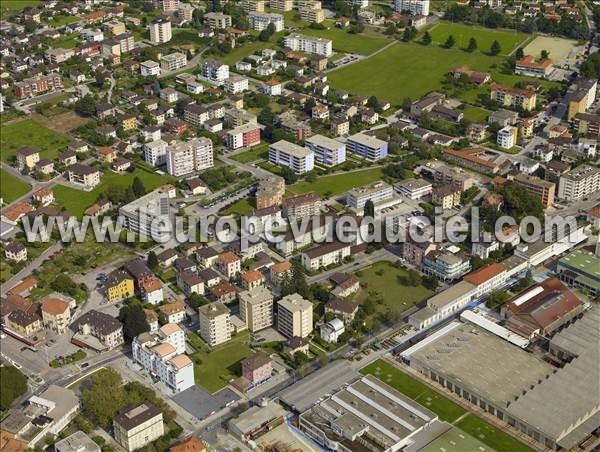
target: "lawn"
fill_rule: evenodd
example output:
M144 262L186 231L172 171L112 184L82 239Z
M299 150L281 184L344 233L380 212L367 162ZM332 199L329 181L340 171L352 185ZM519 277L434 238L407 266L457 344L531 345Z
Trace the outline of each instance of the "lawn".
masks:
M438 415L440 420L452 423L465 413L464 409L452 401L432 390L423 384L396 368L382 360L378 360L359 370L363 375L372 374L408 397L424 406Z
M364 288L364 292L375 291L380 292L383 296L383 310L388 308L401 313L431 296L433 292L421 285L414 287L407 287L399 280L407 275L407 271L401 268L397 268L390 261L381 261L359 271L356 274Z
M175 29L172 33L172 38L169 42L169 46L189 44L193 45L196 49L200 49L205 47L205 43L199 37L197 32L192 29Z
M215 56L216 59L228 65L233 65L246 57L264 49L270 48L271 49L276 49L279 47L277 41L282 34L281 31L280 33L276 33L271 37L270 41L265 42L256 40L258 41L244 43L237 46L228 53L220 56Z
M529 37L527 34L505 29L497 30L486 28L446 22L440 22L429 30L431 36L434 43L440 44L444 44L450 34L456 39L455 47L459 49L466 49L471 37L476 38L479 52L489 52L491 46L494 40L498 41L500 45L502 55L508 55Z
M387 38L383 37L367 36L363 34L352 34L338 28L332 26L329 29L321 30L306 28L300 32L303 34L332 40L333 51L365 55L369 55L380 49L393 41Z
M61 15L56 15L51 18L48 18L46 21L49 25L56 28L64 26L78 21L79 20L77 16L67 15L59 14Z
M79 217L81 217L85 209L92 205L105 190L110 186L115 186L128 187L137 175L142 181L147 191L150 191L158 187L167 183L171 183L175 180L169 176L162 176L142 167L137 167L132 173L118 174L107 169L101 177L101 184L93 190L88 192L69 187L58 185L54 187L54 194L58 204Z
M188 333L188 338L194 347L202 349L192 354L196 383L213 393L228 385L230 380L237 378L241 375L241 368L240 361L253 353L251 349L243 343L250 337L248 332L241 333L233 337L231 341L210 349L201 341L195 333Z
M469 105L465 105L464 108L460 108L459 111L463 112L465 118L475 123L486 123L487 119L491 112L482 108L477 107Z
M457 422L456 426L488 446L498 451L526 452L533 450L517 440L491 425L473 414L469 415Z
M79 44L79 41L72 35L64 35L59 38L54 40L53 39L52 45L57 48L62 48L69 49L75 47Z
M256 208L255 205L254 199L246 198L242 198L231 205L221 212L224 215L233 215L231 214L244 215L248 214Z
M315 182L302 181L287 187L287 191L292 194L298 194L310 191L314 191L324 196L327 194L333 196L341 194L353 188L369 184L383 178L383 173L381 168L364 169L365 170L326 176L321 176L317 178Z
M469 53L456 49L445 49L435 45L425 46L418 43L405 43L401 42L368 59L327 73L333 88L347 91L353 94L369 96L374 95L393 104L398 105L407 97L413 100L418 99L428 92L441 89L444 76L457 66L466 65L475 70L489 72L495 81L512 86L519 80L530 80L542 84L544 88L560 85L556 82L547 81L510 74L500 73L505 57L490 57L479 52ZM471 102L477 102L477 94L489 92L489 86L468 91L460 99Z
M266 160L268 157L268 144L264 143L248 151L237 154L230 157L231 159L241 163L248 163L253 162L260 159Z
M0 126L0 153L2 161L7 162L11 162L16 153L17 149L27 146L40 150L40 158L56 159L61 151L65 150L70 141L69 139L43 126L33 119L25 119L25 120L5 125Z
M30 185L24 182L15 176L3 170L0 170L0 196L6 205L29 192L31 188Z
M0 0L0 9L3 11L18 11L23 10L27 8L37 7L41 2L41 0Z

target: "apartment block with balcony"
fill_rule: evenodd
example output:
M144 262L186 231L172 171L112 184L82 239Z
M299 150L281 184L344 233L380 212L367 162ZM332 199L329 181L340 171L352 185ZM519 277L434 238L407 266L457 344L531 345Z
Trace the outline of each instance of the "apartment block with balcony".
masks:
M200 332L201 338L211 347L227 342L231 339L231 333L233 328L230 319L230 311L222 302L214 302L201 306L198 310L199 314Z
M373 136L367 135L361 132L348 137L346 144L346 151L352 153L371 161L376 161L385 158L388 154L388 143Z
M326 166L334 166L345 162L346 158L346 148L345 144L333 139L320 135L314 135L306 139L305 143L306 147L314 153L314 160Z
M291 169L294 173L301 174L311 171L314 167L314 159L315 155L313 151L308 148L302 147L284 140L277 141L269 146L269 162L278 166L285 166Z
M243 291L238 294L240 310L240 316L247 326L250 332L255 332L270 327L273 323L273 296L270 290L263 286L259 286L249 290Z
M184 176L193 172L210 168L214 165L213 156L213 145L211 139L204 137L199 137L186 142L179 142L166 148L166 160L168 173L176 177Z
M296 293L283 297L278 303L278 319L277 328L279 332L288 338L297 337L305 338L313 331L313 307L312 303Z

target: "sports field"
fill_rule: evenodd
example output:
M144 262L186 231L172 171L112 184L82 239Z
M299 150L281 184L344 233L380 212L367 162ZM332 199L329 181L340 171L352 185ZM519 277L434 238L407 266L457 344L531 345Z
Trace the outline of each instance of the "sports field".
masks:
M33 119L26 119L6 125L3 124L0 128L0 138L1 160L5 162L10 162L15 155L17 149L27 146L40 150L40 158L56 159L59 153L65 150L69 143L69 139L45 127Z
M450 34L456 39L455 48L464 50L467 46L471 37L476 39L478 46L478 51L483 52L489 52L491 46L494 40L498 41L500 45L502 55L508 55L527 39L529 35L512 30L503 29L499 30L495 30L481 27L458 24L447 22L440 22L429 30L433 43L444 44Z
M4 170L0 170L0 196L7 205L27 193L31 189L30 185L26 183Z
M549 58L553 60L555 63L559 63L567 57L572 50L577 45L577 41L557 37L545 36L538 36L524 48L525 54L530 54L539 59L542 50L545 50L549 52Z

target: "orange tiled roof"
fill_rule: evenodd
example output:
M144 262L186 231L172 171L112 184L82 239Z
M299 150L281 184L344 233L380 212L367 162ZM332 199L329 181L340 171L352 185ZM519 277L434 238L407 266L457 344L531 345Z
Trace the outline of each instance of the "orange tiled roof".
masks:
M42 302L41 307L42 311L44 311L52 315L57 315L62 314L69 309L69 303L60 299L56 298L47 298Z

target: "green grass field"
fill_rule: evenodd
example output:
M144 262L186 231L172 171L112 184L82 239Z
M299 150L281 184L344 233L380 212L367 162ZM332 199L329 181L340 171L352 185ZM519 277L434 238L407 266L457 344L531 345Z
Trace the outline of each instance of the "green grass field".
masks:
M486 422L473 414L470 414L457 422L456 426L488 446L498 451L525 452L533 451L532 449Z
M56 159L59 153L66 149L69 143L69 139L43 126L39 123L32 119L25 119L25 120L13 123L7 125L3 124L0 128L0 153L2 161L6 162L10 162L15 155L17 149L27 146L40 150L40 158Z
M174 179L169 176L162 176L143 168L138 167L132 173L118 174L111 171L105 171L101 178L101 183L93 190L88 192L60 185L57 185L54 189L54 193L58 204L79 217L81 217L85 209L92 205L105 190L110 186L115 186L128 187L137 175L142 181L147 191L149 191L167 183L172 183Z
M497 429L470 412L463 419L457 420L467 412L459 405L428 387L395 367L382 360L378 360L360 369L362 375L372 374L381 380L438 415L440 420L449 422L488 446L498 451L504 451L529 452L531 449L500 430Z
M369 96L373 95L397 105L406 97L414 100L433 90L440 90L445 75L453 69L461 65L466 65L475 70L490 72L494 81L512 86L519 81L534 81L546 88L560 85L556 82L533 79L512 74L500 73L505 57L493 57L477 52L469 53L456 49L445 49L435 45L424 46L418 43L398 43L373 57L328 73L330 83L333 88L347 91L353 94ZM460 98L465 101L477 103L479 94L489 93L489 86L468 90Z
M0 10L5 11L19 11L28 8L37 7L41 2L41 0L0 0Z
M426 386L403 372L382 360L378 360L359 370L364 375L371 374L422 405L437 414L442 421L446 421L452 423L465 413L464 409L452 401L430 389Z
M260 159L264 160L268 158L268 144L265 143L257 146L251 150L237 154L231 157L231 159L241 163L248 163L253 162Z
M248 42L237 46L228 53L221 56L214 56L214 58L228 65L232 65L246 57L267 48L275 49L279 48L277 41L281 37L283 32L279 32L274 34L269 41L265 42L261 41Z
M26 183L4 170L0 170L0 196L6 204L10 203L29 192L31 188L29 184Z
M375 181L382 179L383 175L381 168L372 168L354 172L318 177L316 181L311 183L304 181L288 186L287 191L292 194L298 194L310 191L314 191L322 195L329 194L333 196L341 194L355 187L366 185Z
M169 42L169 46L188 44L193 45L196 49L200 49L205 47L205 45L199 37L197 32L191 29L175 29L172 33L172 38Z
M464 108L458 110L464 113L464 117L469 120L476 123L486 123L488 117L491 113L490 111L477 107L469 105L465 105Z
M383 296L384 303L381 307L381 311L389 308L397 312L401 313L431 296L433 292L423 286L411 287L404 286L398 278L406 277L407 273L404 269L395 267L388 261L381 261L361 270L356 273L362 285L366 285L363 292L375 291L380 292Z
M188 338L194 347L200 350L191 355L195 365L194 367L196 383L213 393L221 389L227 385L231 379L238 378L241 374L241 368L240 361L253 353L251 349L243 343L249 338L248 332L243 332L233 337L231 341L213 348L209 351L207 346L193 333L188 334Z
M61 27L78 21L79 20L77 16L75 16L60 14L61 15L56 15L51 18L48 18L46 21L50 26L55 27Z
M306 28L300 32L303 34L333 40L332 46L334 51L346 53L351 53L365 55L369 55L385 46L393 41L386 37L366 36L362 34L352 34L331 25L330 29L320 30Z
M253 211L256 207L253 199L247 198L242 198L231 205L225 209L222 213L224 215L229 215L233 214L244 215L248 214Z
M468 45L469 41L471 37L475 38L477 42L479 52L489 52L491 45L495 39L499 42L501 49L501 55L508 55L529 37L529 35L511 30L495 30L487 28L472 26L447 22L440 22L429 30L433 43L444 44L449 35L452 35L456 41L455 47L458 49L465 49Z

